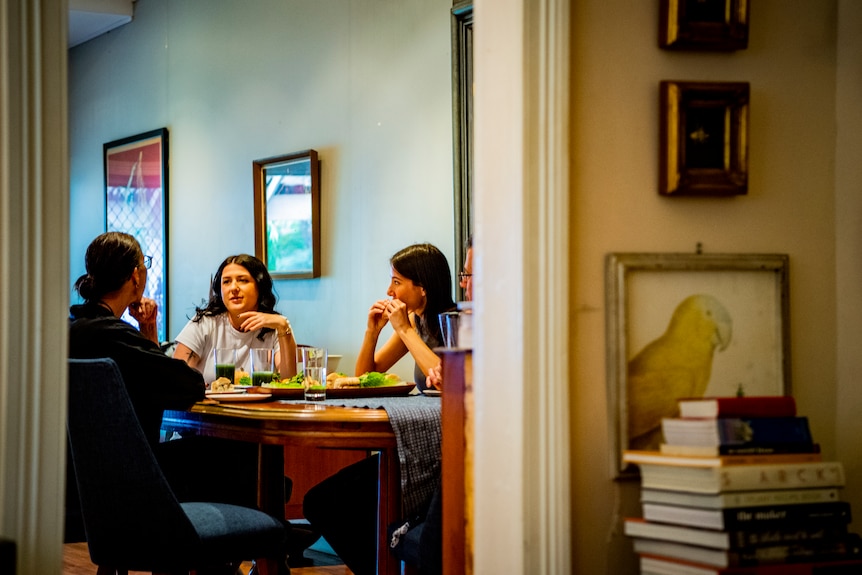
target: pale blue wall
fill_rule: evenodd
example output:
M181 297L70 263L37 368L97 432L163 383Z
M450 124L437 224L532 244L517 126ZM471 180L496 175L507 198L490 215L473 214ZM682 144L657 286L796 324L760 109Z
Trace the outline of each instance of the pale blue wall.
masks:
M169 335L175 337L206 292L210 276L227 254L254 251L252 160L313 148L320 153L322 190L322 278L276 282L280 311L290 318L301 342L317 343L345 356L341 367L351 369L363 334L368 306L385 295L389 277L388 258L402 246L428 240L442 249L454 266L451 100L450 0L206 0L137 0L133 22L69 51L69 88L71 169L71 282L83 272L83 254L89 241L104 230L103 143L162 127L170 129ZM412 362L402 361L395 371L412 380Z

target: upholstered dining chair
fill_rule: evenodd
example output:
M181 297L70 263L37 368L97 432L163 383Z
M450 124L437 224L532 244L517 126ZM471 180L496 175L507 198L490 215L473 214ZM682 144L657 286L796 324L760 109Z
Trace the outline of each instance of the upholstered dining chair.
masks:
M69 359L69 401L67 427L90 558L98 567L98 575L123 574L130 570L174 574L221 568L234 562L254 560L260 575L290 572L284 568L286 532L277 519L257 510L228 504L201 502L179 503L162 472L138 422L116 362L106 359Z

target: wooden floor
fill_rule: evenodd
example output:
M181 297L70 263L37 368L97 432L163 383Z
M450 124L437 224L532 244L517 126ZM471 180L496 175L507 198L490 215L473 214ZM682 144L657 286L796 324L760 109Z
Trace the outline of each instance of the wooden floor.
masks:
M72 543L64 545L63 570L63 575L95 575L96 567L90 560L86 543ZM351 571L343 565L331 566L304 567L291 569L291 575L352 575ZM247 574L251 566L251 562L242 564L241 569L243 574ZM129 575L150 575L140 572L130 572Z

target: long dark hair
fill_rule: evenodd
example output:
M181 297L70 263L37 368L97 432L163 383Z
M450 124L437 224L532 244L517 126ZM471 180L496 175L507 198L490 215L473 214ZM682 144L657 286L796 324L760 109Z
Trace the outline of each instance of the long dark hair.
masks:
M419 329L439 339L440 335L440 330L437 319L438 314L452 309L456 306L451 296L452 283L451 274L448 262L444 254L432 244L422 243L409 246L399 251L390 258L390 264L398 273L412 281L415 285L425 289L426 297L426 305L421 318L417 313L416 317Z
M132 235L121 232L106 232L96 237L88 246L85 256L85 268L87 273L79 277L76 281L74 287L86 303L98 302L106 295L119 290L132 275L135 268L140 265L143 255L140 245Z
M225 267L230 264L236 264L246 269L252 277L256 284L258 293L257 311L265 313L278 313L275 309L277 298L274 292L272 279L264 263L254 256L246 254L228 256L221 264L213 278L210 288L209 300L204 307L196 307L196 312L192 321L198 322L203 316L215 316L227 312L222 298L221 287L222 274ZM263 340L265 335L273 330L269 328L262 328L256 339Z

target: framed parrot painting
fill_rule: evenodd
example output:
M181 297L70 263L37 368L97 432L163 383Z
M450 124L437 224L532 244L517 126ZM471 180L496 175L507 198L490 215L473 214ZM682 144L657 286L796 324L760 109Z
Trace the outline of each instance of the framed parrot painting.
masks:
M622 452L628 449L657 450L661 442L661 418L678 416L677 399L684 397L749 395L790 395L790 371L788 255L777 254L610 253L606 258L606 302L609 429L614 451L611 469L613 478L636 476L636 467L622 463Z

